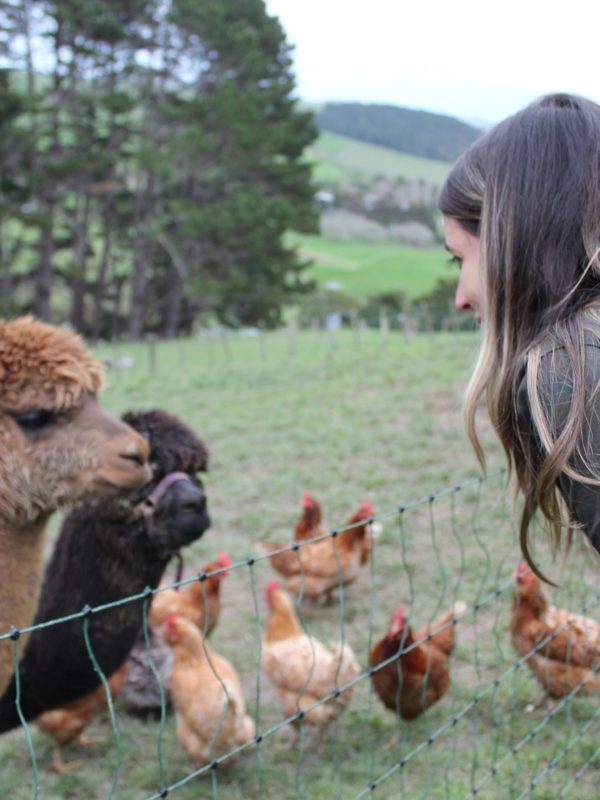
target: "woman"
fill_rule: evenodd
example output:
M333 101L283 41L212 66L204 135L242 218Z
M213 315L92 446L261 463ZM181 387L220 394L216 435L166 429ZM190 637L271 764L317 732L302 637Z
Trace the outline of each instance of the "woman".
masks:
M477 141L456 163L442 189L439 204L444 215L447 247L461 268L455 303L460 310L473 311L482 324L482 342L478 361L468 387L465 412L469 437L483 466L484 458L474 423L477 403L484 396L491 420L504 448L524 500L520 526L520 544L527 562L534 568L528 542L529 526L538 507L544 515L556 550L565 531L579 526L600 552L600 106L579 97L560 94L546 96L503 122Z

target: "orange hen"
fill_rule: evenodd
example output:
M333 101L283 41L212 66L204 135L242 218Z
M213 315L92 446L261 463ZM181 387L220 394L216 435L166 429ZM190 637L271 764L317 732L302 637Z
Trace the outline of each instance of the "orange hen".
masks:
M317 730L319 740L336 715L336 703L338 712L346 707L352 694L352 687L343 691L335 701L332 697L310 709L316 703L337 688L351 682L360 672L352 651L347 643L337 643L328 648L318 640L308 636L302 629L290 596L280 588L277 581L271 581L266 591L269 614L263 637L262 654L263 670L275 688L284 717L292 717L302 710L304 722ZM292 724L297 734L300 720L293 720Z
M513 601L510 627L513 646L521 656L529 656L526 662L543 687L545 694L538 703L542 702L547 696L557 699L577 688L584 694L596 693L600 687L600 679L593 667L598 665L600 654L600 625L593 619L551 605L538 577L532 573L527 565L522 563L516 571L517 587Z
M92 692L62 707L45 712L36 718L35 722L40 729L54 738L56 745L53 755L52 767L56 772L63 773L68 771L76 766L78 762L64 763L61 750L65 746L76 742L81 745L91 744L99 740L83 737L82 733L86 726L97 716L108 708L108 704L105 690L103 685ZM127 671L127 664L125 664L108 678L108 684L112 699L120 692L125 680Z
M190 620L207 636L212 632L217 623L220 612L221 602L220 594L222 581L229 573L228 568L232 562L230 556L225 552L221 552L217 560L206 565L203 569L202 575L219 570L217 574L209 575L203 580L198 580L177 589L166 589L157 593L153 598L149 618L150 623L153 628L160 627L169 613L176 612Z
M420 630L414 635L406 619L406 610L404 605L399 606L391 621L385 636L372 647L370 659L371 668L375 668L392 658L390 662L372 672L372 681L375 690L386 707L399 714L403 719L413 720L442 697L450 685L449 668L449 657L455 646L455 621L466 608L465 603L456 603L452 608L436 621Z
M190 620L207 636L213 631L219 618L221 607L221 583L228 574L231 560L227 553L220 552L218 559L206 565L200 574L207 576L177 589L165 589L155 594L149 611L150 635L150 653L148 653L144 637L140 636L129 657L129 672L122 696L129 710L144 715L160 712L163 698L148 658L149 654L162 684L168 686L172 662L172 652L159 635L155 634L160 628L169 613L176 612ZM215 575L207 574L219 570Z
M160 632L173 650L173 665L170 680L170 693L175 711L177 736L182 747L197 765L201 766L213 758L224 754L253 739L255 735L255 724L253 719L247 715L241 682L234 666L205 642L197 626L177 613L169 613Z
M373 513L373 506L365 501L347 523L347 529L335 535L312 542L310 541L295 549L273 554L270 558L271 565L282 577L285 582L285 588L297 596L301 593L312 599L330 599L332 592L340 586L349 584L357 578L361 567L368 562L371 549L371 540L369 527ZM268 552L281 549L286 545L262 542L259 547Z

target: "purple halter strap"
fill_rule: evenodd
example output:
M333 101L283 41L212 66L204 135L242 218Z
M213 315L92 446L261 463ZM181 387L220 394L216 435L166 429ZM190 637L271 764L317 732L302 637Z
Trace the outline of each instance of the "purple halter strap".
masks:
M186 473L178 471L166 474L148 496L135 507L133 514L136 518L141 517L143 521L146 532L148 536L152 535L154 527L154 514L157 506L161 499L171 486L177 482L182 480L191 482L191 477ZM183 559L180 553L178 552L174 554L178 561L175 578L176 583L180 583L183 572Z

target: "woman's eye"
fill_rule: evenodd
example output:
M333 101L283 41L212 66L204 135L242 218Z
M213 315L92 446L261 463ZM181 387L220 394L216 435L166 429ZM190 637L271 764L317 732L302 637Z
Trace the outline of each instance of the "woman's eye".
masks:
M462 265L462 259L455 255L453 255L449 260L448 258L448 262L450 265L454 265L456 266L460 269Z
M53 413L45 409L37 409L15 416L14 418L16 422L24 431L31 432L38 431L49 425L54 421L55 417Z

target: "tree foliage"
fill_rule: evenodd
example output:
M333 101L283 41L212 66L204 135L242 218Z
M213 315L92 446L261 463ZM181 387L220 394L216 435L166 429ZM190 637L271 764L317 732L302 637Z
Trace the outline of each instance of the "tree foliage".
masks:
M42 318L68 321L90 336L126 335L135 339L150 331L170 336L190 329L200 313L211 313L227 324L276 324L289 295L306 287L299 277L305 265L283 239L285 230L315 231L316 223L311 175L302 153L317 135L311 115L296 108L290 49L278 20L267 15L263 0L92 0L0 1L0 53L7 68L0 75L0 224L3 234L0 255L4 313L33 309Z

